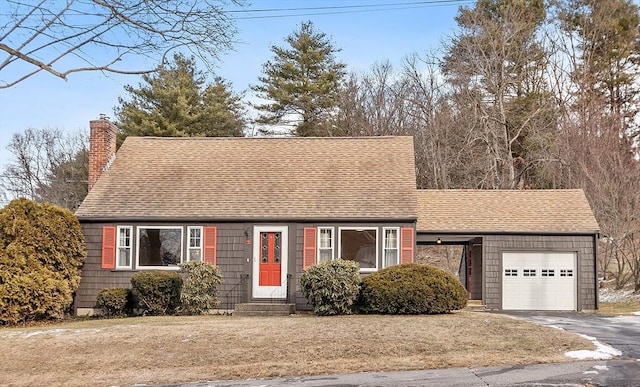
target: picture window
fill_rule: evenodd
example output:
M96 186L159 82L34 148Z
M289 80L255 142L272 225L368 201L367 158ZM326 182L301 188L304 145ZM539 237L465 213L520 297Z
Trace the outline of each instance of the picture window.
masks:
M142 268L145 267L175 267L182 262L182 234L183 228L179 227L138 227L138 266Z
M347 260L352 260L358 262L362 271L367 272L375 271L377 268L377 228L357 229L346 229L340 229L340 258Z

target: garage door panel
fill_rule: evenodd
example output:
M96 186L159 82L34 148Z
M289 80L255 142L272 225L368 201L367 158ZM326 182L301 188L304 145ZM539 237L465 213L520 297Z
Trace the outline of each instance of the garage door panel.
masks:
M576 310L576 281L575 277L576 253L558 252L509 252L503 254L502 290L503 294L503 310Z

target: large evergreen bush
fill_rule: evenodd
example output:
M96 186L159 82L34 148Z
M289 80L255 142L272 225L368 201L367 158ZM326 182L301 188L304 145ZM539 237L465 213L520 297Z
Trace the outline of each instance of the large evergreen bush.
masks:
M132 286L132 293L135 305L139 309L146 315L163 315L174 314L180 305L180 294L183 281L181 276L177 272L161 270L152 270L150 271L142 271L133 275L131 280Z
M392 266L371 274L363 279L359 303L361 310L368 313L395 314L432 314L445 313L464 308L468 300L467 292L459 281L452 275L440 269L426 265L414 264L404 264Z
M50 204L36 202L25 199L16 199L0 210L0 324L10 324L41 319L61 318L68 307L72 304L73 296L79 285L81 268L86 256L83 234L76 218L70 211Z
M180 265L181 271L185 276L181 294L181 311L187 314L202 314L206 313L211 309L215 308L219 305L218 294L218 287L222 282L222 272L218 267L209 263L197 262L188 262Z
M359 264L350 260L333 260L335 261L323 262L309 268L302 275L300 281L303 295L314 308L314 312L318 315L328 315L351 314L351 309L357 298L358 294L360 278L359 277Z

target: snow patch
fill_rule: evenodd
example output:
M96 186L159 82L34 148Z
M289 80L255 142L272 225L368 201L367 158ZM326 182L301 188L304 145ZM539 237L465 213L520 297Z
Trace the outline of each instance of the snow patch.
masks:
M51 335L59 335L67 331L66 329L52 329L54 330L38 331L28 332L21 335L21 337L26 338L48 334Z
M73 330L65 329L50 329L48 330L42 330L25 332L23 331L14 332L6 334L1 335L0 337L9 338L17 337L26 339L28 338L46 335L55 336L60 336L64 334L71 335L84 335L88 333L96 333L101 331L103 329L77 329Z
M619 302L630 301L636 299L640 299L640 296L636 294L631 290L617 290L610 288L601 288L599 291L599 300L602 302L610 302L614 303Z
M584 374L599 374L598 371L586 371L584 372L582 373Z
M578 335L590 341L596 346L596 351L590 350L567 351L564 356L581 360L591 359L602 360L610 359L615 356L621 356L622 352L610 346L601 343L596 340L596 338L582 334Z
M605 371L609 370L609 367L605 365L597 365L593 367L591 367L597 370Z
M634 312L631 314L638 316L640 316L640 311L636 311L638 312Z

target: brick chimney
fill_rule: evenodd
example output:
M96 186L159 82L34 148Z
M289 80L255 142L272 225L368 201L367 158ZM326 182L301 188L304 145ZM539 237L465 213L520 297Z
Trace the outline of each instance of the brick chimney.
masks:
M116 142L118 129L104 114L100 114L100 119L90 121L89 156L89 165L88 178L89 182L88 189L91 190L102 173L106 171L115 157L116 149Z

